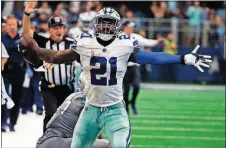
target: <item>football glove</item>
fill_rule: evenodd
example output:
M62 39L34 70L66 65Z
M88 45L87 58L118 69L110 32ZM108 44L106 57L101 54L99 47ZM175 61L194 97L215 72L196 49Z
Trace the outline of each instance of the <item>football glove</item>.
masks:
M197 54L197 52L200 47L200 45L197 45L193 51L191 52L193 53L187 54L183 56L182 57L184 61L184 64L188 65L192 65L196 67L199 71L204 72L204 71L201 67L201 66L209 68L210 66L207 64L212 62L211 57L212 56L207 55L203 55Z

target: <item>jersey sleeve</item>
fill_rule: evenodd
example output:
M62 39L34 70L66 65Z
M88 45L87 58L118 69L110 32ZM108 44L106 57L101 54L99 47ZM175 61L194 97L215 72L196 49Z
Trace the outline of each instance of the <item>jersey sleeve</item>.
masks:
M157 40L147 39L138 34L133 34L133 35L139 43L141 46L149 47L153 47L157 45L158 43L158 41Z
M136 62L136 63L141 64L154 64L158 65L167 64L181 64L182 62L181 56L179 55L173 55L162 52L155 52L139 51L141 52L137 52L135 56Z

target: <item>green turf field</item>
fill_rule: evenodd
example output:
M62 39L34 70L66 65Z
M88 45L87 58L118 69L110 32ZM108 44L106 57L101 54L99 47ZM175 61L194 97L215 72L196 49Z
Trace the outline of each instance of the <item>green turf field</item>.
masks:
M130 110L130 115L132 131L131 147L139 147L143 148L147 147L154 148L225 148L225 91L178 91L156 90L150 90L146 89L140 91L137 101L139 116L134 116Z

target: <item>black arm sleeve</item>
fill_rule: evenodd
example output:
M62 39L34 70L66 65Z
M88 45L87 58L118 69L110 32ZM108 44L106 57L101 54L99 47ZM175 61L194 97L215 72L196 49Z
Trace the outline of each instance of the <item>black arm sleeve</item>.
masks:
M46 44L47 43L49 39L37 34L38 33L34 32L33 37L33 38L41 48L45 48ZM36 68L41 67L39 66L43 65L43 62L41 59L33 66Z
M132 62L136 63L136 59L134 55L135 54L131 54L128 61L131 62Z
M81 63L80 56L75 50L74 53L75 51L74 56L77 57L75 58L79 60L75 60L79 63Z
M46 38L40 35L39 35L35 32L34 31L33 38L37 43L39 46L39 47L44 48L45 48L46 44L47 41L48 43L49 38Z

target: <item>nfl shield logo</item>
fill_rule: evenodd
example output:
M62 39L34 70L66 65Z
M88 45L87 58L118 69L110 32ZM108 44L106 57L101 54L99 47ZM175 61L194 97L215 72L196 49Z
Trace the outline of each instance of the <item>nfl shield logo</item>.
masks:
M60 18L58 17L56 17L54 18L55 22L60 22Z
M103 52L106 52L107 49L106 50L104 47Z

